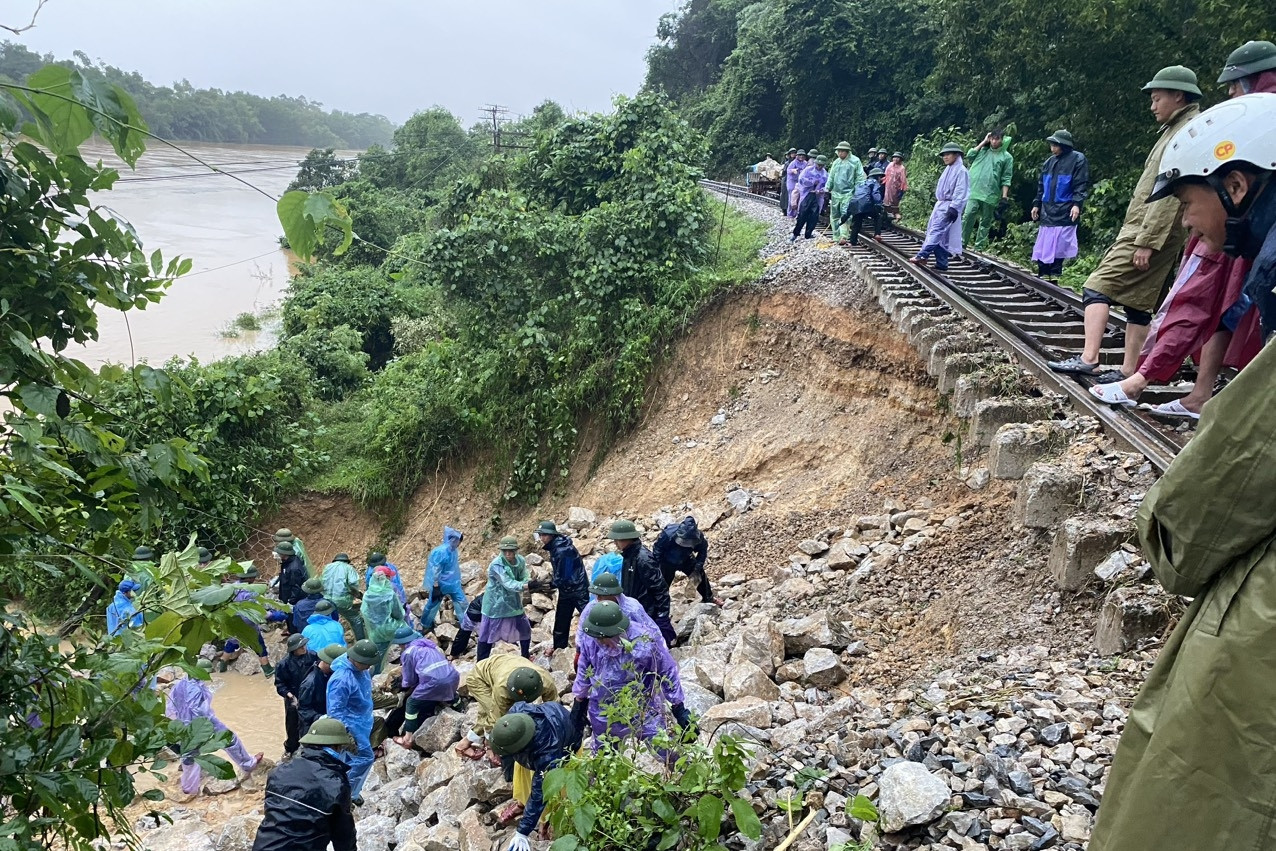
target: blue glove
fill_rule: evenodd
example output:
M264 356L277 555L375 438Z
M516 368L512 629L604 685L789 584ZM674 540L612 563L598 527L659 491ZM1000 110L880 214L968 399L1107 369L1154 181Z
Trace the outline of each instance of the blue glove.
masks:
M683 730L684 740L693 741L697 738L699 733L697 725L694 722L684 704L673 704L671 708L673 717L677 723Z

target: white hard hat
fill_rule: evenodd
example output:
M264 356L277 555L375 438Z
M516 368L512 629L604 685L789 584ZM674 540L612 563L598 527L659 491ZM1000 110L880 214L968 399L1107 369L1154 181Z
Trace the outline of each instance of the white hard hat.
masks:
M1276 169L1276 93L1255 93L1228 100L1200 113L1177 132L1162 157L1153 191L1147 201L1154 201L1169 196L1180 179L1208 177L1227 164L1247 163L1267 172Z

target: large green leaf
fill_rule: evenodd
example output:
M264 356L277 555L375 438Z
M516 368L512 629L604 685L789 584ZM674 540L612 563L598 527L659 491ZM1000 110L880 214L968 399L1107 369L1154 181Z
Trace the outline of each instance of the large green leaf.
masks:
M309 192L294 190L284 194L277 203L277 214L290 247L301 259L310 260L318 246L327 244L329 227L339 231L342 237L333 253L338 255L344 253L353 240L353 227L348 210L327 192Z
M730 805L737 829L747 837L751 839L758 839L761 834L761 822L748 799L733 796L730 801Z
M30 75L25 83L29 88L39 90L35 92L15 92L15 96L30 113L33 120L24 126L24 133L59 156L78 155L80 145L91 137L94 126L87 110L79 103L73 90L80 77L77 71L63 66L49 65Z
M725 809L723 799L717 795L705 794L700 799L696 807L696 814L700 836L713 841L719 836L721 828L721 822Z

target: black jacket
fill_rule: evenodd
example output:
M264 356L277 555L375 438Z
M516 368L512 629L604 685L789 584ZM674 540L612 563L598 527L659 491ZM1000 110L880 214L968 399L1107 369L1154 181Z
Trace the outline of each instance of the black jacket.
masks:
M277 766L268 776L265 794L265 814L252 847L253 851L325 851L330 843L335 851L355 851L356 833L352 811L350 782L347 777L348 766L321 747L305 744L292 759Z
M302 683L308 674L317 664L318 658L315 653L308 651L299 657L288 652L276 667L274 681L277 693L286 700L290 694L299 697Z
M571 754L580 745L568 711L561 703L533 704L519 701L511 706L510 713L527 714L535 723L534 737L522 751L501 758L507 780L513 780L513 764L517 763L533 772L532 788L518 827L520 833L530 836L537 826L544 809L543 784L544 774L557 766Z
M549 554L553 569L552 586L562 592L587 593L589 578L582 559L577 549L568 537L560 534L553 537L546 548Z
M328 682L332 672L325 673L319 665L315 664L304 678L296 694L298 698L298 715L301 722L301 735L305 734L314 721L326 713L326 698Z
M662 567L668 567L670 575L675 569L689 575L704 568L708 553L708 542L704 535L700 532L690 517L680 523L668 525L662 530L653 547L653 556ZM680 535L695 541L694 547L685 548L678 545L675 541Z
M1090 178L1088 161L1082 153L1066 147L1060 155L1049 157L1043 165L1037 196L1032 205L1040 210L1039 217L1040 225L1054 227L1074 225L1070 213L1074 205L1083 208L1090 189Z
M307 596L302 586L310 577L303 561L298 556L291 556L282 561L279 580L278 591L280 600L292 606Z
M622 553L623 564L621 578L622 591L625 595L638 600L645 610L653 619L668 618L670 613L670 596L661 571L650 549L637 540Z

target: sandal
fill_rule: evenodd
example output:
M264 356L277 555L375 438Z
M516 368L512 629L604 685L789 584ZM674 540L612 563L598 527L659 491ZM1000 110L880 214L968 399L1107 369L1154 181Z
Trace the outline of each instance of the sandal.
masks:
M471 743L467 740L463 740L455 749L456 753L464 758L472 760L478 760L482 758L485 753L484 749Z
M1141 407L1146 410L1154 416L1177 421L1186 420L1196 421L1200 419L1200 414L1191 411L1183 406L1180 400L1176 400L1158 405L1146 405Z
M1138 402L1128 396L1118 383L1098 384L1090 387L1089 392L1096 398L1110 405L1121 407L1134 407Z
M1053 371L1057 372L1080 375L1092 376L1096 374L1099 368L1097 364L1090 364L1082 360L1081 356L1075 356L1061 361L1052 361L1048 363L1049 368Z

